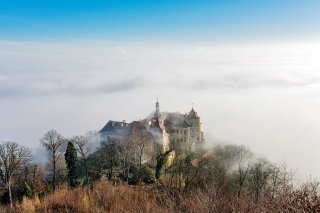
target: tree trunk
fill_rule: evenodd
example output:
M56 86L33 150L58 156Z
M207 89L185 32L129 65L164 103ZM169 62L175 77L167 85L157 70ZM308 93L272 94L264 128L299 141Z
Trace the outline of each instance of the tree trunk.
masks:
M53 152L53 157L52 155L53 159L53 191L57 190L56 189L56 161L55 157L56 159L55 152Z
M141 173L142 163L142 152L139 157L139 169Z
M241 192L242 188L241 185L238 191L238 198L242 197L241 196Z
M84 158L84 165L85 171L86 181L88 185L89 183L89 178L87 164L87 162Z
M37 163L34 167L33 174L33 182L32 180L33 187L32 185L34 191L36 187L36 177Z
M13 205L12 198L11 185L11 181L9 181L8 184L8 188L9 198L10 206L12 209Z
M130 165L128 165L127 170L126 178L127 180L127 184L129 184L129 177Z
M143 181L142 180L142 153L141 151L139 158L139 182Z

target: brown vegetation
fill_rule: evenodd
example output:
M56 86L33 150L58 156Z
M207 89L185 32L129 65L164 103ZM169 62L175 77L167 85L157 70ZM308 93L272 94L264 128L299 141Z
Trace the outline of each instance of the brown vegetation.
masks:
M37 196L33 199L23 198L22 202L15 205L15 208L5 207L1 207L0 212L22 212L26 213L41 212L72 212L76 213L111 212L115 213L120 212L212 212L320 212L320 200L315 191L315 187L314 183L310 183L303 186L298 189L291 189L282 194L278 193L277 197L271 197L272 193L265 192L261 199L256 203L249 192L244 190L241 197L234 196L230 196L224 193L220 193L214 188L210 188L206 190L197 189L179 192L156 184L145 186L137 186L133 187L129 186L125 183L115 186L111 181L98 181L92 185L91 193L89 194L85 187L81 187L71 190L63 189L57 190L55 193L44 196L40 200Z
M22 202L16 205L12 210L9 206L1 208L1 212L25 212L27 213L38 212L96 212L159 212L165 210L159 206L155 197L148 193L125 185L114 186L112 182L106 181L100 181L93 184L90 196L85 187L80 187L72 190L62 189L58 190L54 193L45 196L40 199L37 197L33 199L23 198Z

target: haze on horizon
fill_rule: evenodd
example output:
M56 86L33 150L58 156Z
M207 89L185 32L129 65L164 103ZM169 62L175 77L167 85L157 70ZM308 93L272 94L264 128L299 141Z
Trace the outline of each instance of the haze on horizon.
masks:
M39 138L48 130L54 128L67 137L93 130L99 130L109 119L130 121L143 118L153 111L155 99L158 94L161 110L189 112L192 102L201 117L208 141L215 139L248 146L252 151L274 162L285 162L303 178L320 176L318 168L320 144L319 119L320 66L319 15L320 3L316 1L248 1L180 1L128 1L47 1L19 1L14 4L6 0L0 3L0 141L15 141L26 146L35 147L39 146Z

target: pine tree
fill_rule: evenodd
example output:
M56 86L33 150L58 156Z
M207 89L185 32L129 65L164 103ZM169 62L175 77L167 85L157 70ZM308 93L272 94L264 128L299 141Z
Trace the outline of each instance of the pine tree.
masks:
M173 149L171 149L162 154L160 153L156 158L157 163L156 164L156 171L155 176L157 180L159 180L164 166L166 163L170 153L171 153Z
M67 165L68 173L68 182L70 187L75 187L76 185L76 180L78 175L77 172L77 152L75 147L72 142L68 142L67 148L65 154L65 160Z
M27 182L24 182L24 188L23 186L24 190L24 194L28 197L31 198L33 196L33 192L31 188Z

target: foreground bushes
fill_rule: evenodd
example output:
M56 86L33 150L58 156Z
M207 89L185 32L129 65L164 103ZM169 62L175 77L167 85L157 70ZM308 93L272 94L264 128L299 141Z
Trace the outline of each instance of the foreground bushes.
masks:
M80 187L73 190L69 190L65 189L59 190L52 194L45 196L39 200L38 198L32 199L24 198L22 202L18 204L12 209L8 207L1 209L1 212L24 212L28 213L39 212L57 213L58 212L104 212L157 212L157 208L159 208L156 203L156 199L146 192L137 190L125 185L113 186L113 183L108 181L99 181L93 185L89 193L86 188Z
M220 193L214 188L210 188L206 190L195 189L188 191L179 191L167 188L164 186L150 185L131 187L125 184L114 186L112 182L106 181L100 181L93 184L89 193L86 188L79 187L73 190L62 189L55 192L40 199L36 197L32 199L24 198L21 203L17 203L12 209L9 207L0 207L0 212L24 212L22 213L46 212L50 213L57 212L93 213L102 212L163 212L225 212L320 212L320 198L310 183L298 189L287 190L285 193L279 194L275 197L270 196L271 194L265 193L258 202L255 202L249 192L244 191L240 197Z

